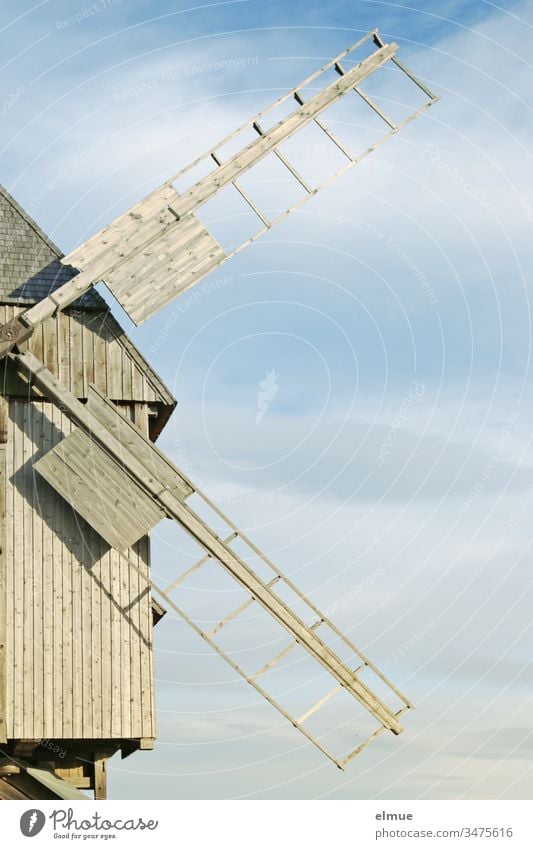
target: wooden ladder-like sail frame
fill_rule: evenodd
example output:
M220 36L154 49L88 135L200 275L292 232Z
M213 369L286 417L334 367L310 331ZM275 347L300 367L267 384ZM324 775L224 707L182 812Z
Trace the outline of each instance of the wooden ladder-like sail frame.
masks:
M93 386L86 406L76 399L33 354L20 348L41 323L74 302L95 284L103 280L135 323L140 323L292 212L423 112L438 99L396 59L397 44L385 44L374 30L242 127L170 179L62 260L81 272L40 302L0 328L0 357L8 356L18 371L73 422L75 429L33 466L109 544L115 548L178 616L185 620L238 673L341 769L383 730L401 733L400 717L413 705L333 623L160 451ZM186 531L205 552L199 560L164 588L142 573L124 552L166 516ZM206 631L176 603L172 594L185 579L208 563L218 563L246 592L246 600ZM260 668L248 673L213 639L253 604L260 606L292 639ZM333 687L295 718L260 682L296 647L301 647L333 681ZM378 722L377 728L355 748L334 756L306 726L308 721L344 691ZM235 189L261 224L257 233L227 252L202 223L196 212L220 191L228 187ZM302 187L304 196L272 220L255 202L240 179L271 154ZM330 106L352 92L387 126L382 136L369 148L354 154L322 120ZM312 123L344 158L344 165L327 179L312 187L280 146ZM376 70L391 64L424 94L424 103L397 123L360 86ZM195 495L224 521L231 532L223 539L189 505ZM179 194L174 185L198 166L207 164L209 172ZM250 129L253 139L226 160L220 150ZM283 599L282 588L293 594L313 616L309 624ZM279 122L267 126L271 112L285 102L296 103L296 108ZM364 672L371 672L388 695L381 699L364 680ZM371 41L377 49L354 65L356 50ZM258 560L270 571L267 579L259 575L247 560ZM321 77L334 69L336 80L320 87ZM235 550L235 543L243 543L250 555L247 559ZM397 707L392 707L384 700L393 695ZM325 639L326 630L335 638ZM348 653L353 662L341 658Z
M113 403L92 386L88 404L84 405L64 389L48 369L31 353L9 355L19 372L50 401L59 406L76 428L33 466L111 545L123 551L166 516L177 523L203 548L205 555L164 588L145 575L128 558L128 563L161 597L186 622L250 684L341 769L369 742L385 730L398 734L403 730L398 718L413 705L371 662L274 564L247 536L118 410ZM219 563L247 593L247 600L225 616L210 631L204 631L175 601L171 594L178 585L209 561ZM253 673L246 673L213 637L239 616L253 603L259 604L291 637L291 642ZM299 645L327 672L334 686L296 718L257 681ZM343 690L359 702L379 723L375 731L353 750L334 756L305 726L305 722ZM229 537L222 539L186 502L195 493L230 529ZM364 670L371 671L403 705L399 710L392 710L359 676ZM263 579L231 545L238 539L246 545L252 557L260 559L273 574L270 580ZM284 600L279 591L282 586L289 589L315 616L310 626ZM356 669L348 667L338 654L340 645L358 659ZM333 646L320 637L321 628L334 635Z
M384 43L375 29L368 34L188 166L170 177L165 183L61 260L81 272L40 302L0 328L0 356L4 356L17 344L30 337L40 323L69 305L97 283L103 281L135 323L141 323L227 260L247 246L360 161L439 99L396 58L397 45ZM259 222L259 229L251 237L229 250L225 250L196 215L205 203L230 185L237 191ZM271 220L238 181L269 155L274 155L286 171L303 189L303 197ZM310 124L318 128L326 144L343 154L345 165L313 188L301 175L282 150L283 142L298 138L298 132ZM355 154L324 122L323 117L334 104L347 95L358 97L384 124L384 133L369 147ZM425 97L421 105L397 123L360 87L368 78L384 66L395 67ZM203 163L211 171L180 195L174 185ZM224 147L250 130L257 136L226 160L221 152ZM265 122L279 106L291 102L296 104L295 110L266 130ZM347 61L354 61L358 50L371 41L377 47L375 51L352 67L345 66ZM339 78L314 93L314 88L333 70Z

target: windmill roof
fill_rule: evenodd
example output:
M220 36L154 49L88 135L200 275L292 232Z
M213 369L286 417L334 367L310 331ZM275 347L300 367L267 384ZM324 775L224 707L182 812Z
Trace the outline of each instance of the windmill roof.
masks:
M4 188L0 185L0 303L27 305L37 303L77 274L75 270L62 264L60 260L64 254L45 234L31 217ZM96 291L91 290L74 304L85 309L101 309L106 307L105 302Z

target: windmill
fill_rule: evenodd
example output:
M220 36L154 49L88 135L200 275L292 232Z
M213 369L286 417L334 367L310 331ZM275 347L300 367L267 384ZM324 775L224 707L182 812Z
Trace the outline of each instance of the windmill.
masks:
M42 500L29 506L28 528L44 499L55 505L47 556L44 549L45 531L33 532L32 570L38 563L42 611L48 602L75 627L77 614L84 620L81 641L91 632L89 673L73 645L69 659L84 681L98 679L101 700L97 722L81 696L66 689L67 699L46 710L58 669L46 665L51 639L64 639L64 632L50 632L34 613L32 681L39 680L43 713L37 725L28 706L30 688L5 671L17 663L21 678L31 649L24 641L23 610L16 604L0 618L2 678L0 696L1 736L6 754L0 773L15 795L36 781L57 799L67 786L93 789L97 798L105 797L105 765L109 755L153 747L153 700L151 672L151 624L146 616L149 604L155 621L169 607L247 682L341 770L370 742L386 730L399 735L402 715L413 705L336 626L153 442L176 403L121 331L120 366L109 345L104 352L107 387L121 374L121 387L106 392L98 378L97 335L88 336L86 312L103 308L93 285L102 281L136 325L142 323L343 174L434 103L437 98L397 59L397 44L385 44L375 29L177 174L68 255L52 255L53 284L30 304L4 310L4 324L0 328L0 353L5 360L1 458L5 491L20 505L22 474L29 474ZM178 591L207 568L230 578L241 594L239 604L229 610L207 631L181 604ZM193 539L201 557L163 586L150 573L146 536L163 519L169 519ZM237 633L252 605L285 637L282 649L251 670L239 664L229 633ZM227 249L202 221L202 211L215 197L229 191L243 202L257 229ZM372 719L373 729L358 743L333 752L312 724L343 696L357 715ZM328 117L337 104L356 98L380 124L380 134L372 144L356 152L331 129ZM299 188L301 196L273 216L256 201L249 179L266 161L274 161ZM311 126L342 161L335 171L318 180L308 176L287 152L287 142L296 140ZM109 558L106 575L82 573L77 585L51 554L57 534L73 548L94 545ZM310 688L315 700L292 711L284 701L285 689L275 685L275 675L289 660L301 655L315 666ZM392 77L407 82L417 94L416 106L398 119L387 112L387 83ZM135 646L135 666L126 670L141 686L127 685L113 665L121 663L103 639L104 606L116 646ZM16 592L14 545L8 545L2 569L7 592ZM370 97L367 86L385 68L385 96ZM130 392L135 368L150 391L135 397ZM7 538L16 533L14 516L4 509L2 522ZM54 749L62 746L71 754L63 763ZM60 716L68 708L74 718L66 727ZM82 587L87 608L80 609L77 594ZM61 353L70 350L68 366L61 362ZM20 449L15 439L17 431L25 434ZM24 586L36 577L22 576Z

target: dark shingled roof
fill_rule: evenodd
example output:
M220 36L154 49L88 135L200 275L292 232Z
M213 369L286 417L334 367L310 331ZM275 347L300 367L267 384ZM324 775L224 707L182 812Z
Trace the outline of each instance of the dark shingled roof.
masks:
M60 259L63 255L59 248L46 236L32 219L18 204L4 188L0 185L0 303L26 305L37 303L77 274L75 270L61 264ZM90 290L73 305L87 309L101 309L106 307L105 302L95 290Z

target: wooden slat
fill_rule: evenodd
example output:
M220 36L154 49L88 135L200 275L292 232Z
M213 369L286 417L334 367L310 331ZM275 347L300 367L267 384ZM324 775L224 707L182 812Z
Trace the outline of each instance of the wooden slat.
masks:
M99 554L100 569L99 574L104 590L102 596L102 738L110 738L114 730L114 712L117 699L113 692L113 664L119 661L120 656L115 657L116 649L113 639L113 625L117 614L113 594L113 582L116 566L112 550L108 548L104 540L98 537L94 542Z
M131 682L131 689L132 697L130 698L128 723L130 728L130 737L135 736L135 729L142 713L141 699L134 699L132 695L140 690L139 684L142 666L139 640L130 640L126 634L127 644L129 648L129 671ZM142 601L139 594L147 590L146 585L141 585L139 574L133 570L127 570L129 581L129 597L127 601L128 618L129 626L136 632L141 633L140 613L142 606ZM127 553L128 558L135 558L139 568L141 564L139 554L139 550L142 539ZM125 565L121 562L121 568Z
M122 348L116 338L107 339L106 350L106 357L107 393L110 398L119 401L123 399L122 375Z
M94 771L94 796L95 800L105 800L107 797L107 758L95 754L93 767Z
M184 286L190 285L191 281L203 276L224 261L227 255L213 237L206 231L198 239L196 250L186 254L180 254L173 260L168 260L165 253L162 260L157 257L148 264L138 265L135 257L129 265L107 275L106 283L121 305L135 323L139 324L163 307L179 293Z
M82 364L83 370L83 396L76 393L77 397L86 397L89 384L96 383L95 370L95 336L91 325L98 318L93 314L85 314L82 321L83 329L83 348L84 356Z
M51 452L33 466L63 497L90 524L116 549L125 550L153 527L164 517L164 513L120 467L110 461L108 457L86 434L78 430L65 439Z
M62 383L70 388L70 363L72 351L70 344L69 323L68 318L61 320L62 317L58 314L55 319L57 338L57 348L59 364L58 367L58 375L59 379Z
M119 604L120 620L120 635L121 657L119 669L120 675L120 696L121 734L125 737L132 737L131 672L131 653L130 634L131 612L130 607L133 596L131 582L131 570L126 568L122 561L118 566L117 571L119 578L119 592L115 597Z
M25 613L23 623L23 680L22 684L23 694L23 719L24 727L30 729L29 737L35 738L34 722L35 718L34 691L34 666L35 662L33 630L34 622L33 616L34 602L35 574L33 568L33 539L34 535L33 518L33 491L29 491L23 501L21 521L25 547L32 553L32 559L26 559L23 565L23 593L22 597ZM21 422L21 468L23 472L30 467L33 452L31 439L32 423L27 405L23 405L21 409L22 413Z
M110 563L110 576L111 612L110 622L111 638L111 737L119 737L122 731L122 721L123 717L121 691L122 679L121 673L122 653L120 595L120 583L121 577L120 570L113 560L111 550L108 555Z
M8 440L6 448L6 474L5 478L6 488L6 527L5 550L6 570L5 574L6 586L6 598L12 599L12 603L5 608L7 637L6 648L6 726L8 738L13 738L15 721L14 717L15 689L15 663L16 653L15 630L15 591L14 559L15 544L14 535L16 508L15 481L15 420L14 403L10 399L8 411L9 415L8 426Z
M90 559L96 559L96 552L89 558L89 553L85 545L83 558L87 571L90 576L90 588L89 592L90 606L90 620L88 624L88 629L90 633L90 649L91 655L88 661L91 667L92 683L92 692L91 697L93 738L97 739L102 737L103 731L103 690L102 681L103 677L104 649L105 644L102 639L102 633L105 604L101 579L101 561L96 560L93 566L89 568ZM98 545L97 539L91 539L96 536L92 532L90 537L93 545Z
M137 305L145 299L149 287L157 283L161 286L166 286L170 277L185 273L207 257L221 251L220 246L206 229L201 227L183 247L175 247L165 241L160 241L150 252L134 256L121 268L111 272L106 277L106 282L118 301L127 303L132 307Z
M71 428L71 423L54 404L12 399L6 471L8 480L6 511L7 538L4 549L9 571L7 597L14 599L8 612L9 642L9 673L6 709L10 737L29 738L34 731L38 737L57 739L109 739L113 733L117 738L144 737L146 729L153 735L153 686L149 642L151 607L149 594L139 595L139 589L116 552L55 493L24 459L25 455L46 454ZM121 570L129 585L123 598L112 597L110 577ZM32 653L33 673L25 682L22 655ZM34 603L30 609L23 604L25 582L33 588ZM126 680L123 665L125 655L138 658L136 668L132 664ZM42 581L42 618L37 618L38 590ZM118 670L112 704L111 668ZM24 503L28 498L31 521L26 521ZM112 646L110 624L112 615L115 635ZM26 452L23 442L24 417L27 436ZM31 618L31 633L25 620ZM136 599L131 611L126 608ZM142 414L146 424L146 406Z
M192 488L186 483L176 467L149 439L143 432L119 412L118 408L94 386L90 386L88 396L88 408L98 421L119 440L126 450L134 454L150 473L179 498L185 499L193 492Z
M44 726L44 668L43 645L43 623L44 609L43 596L46 577L44 573L42 538L42 522L39 513L38 489L34 486L31 493L32 497L28 500L31 511L32 537L33 541L32 554L32 575L27 575L33 586L33 606L31 610L33 621L32 646L30 647L33 657L33 692L32 696L33 704L33 735L38 738L43 736ZM31 463L39 448L42 443L43 435L43 424L42 417L35 417L30 414L28 421L28 459L26 467L31 475Z
M84 243L63 258L63 263L81 268L94 262L106 250L111 253L114 247L123 244L125 238L134 240L136 233L143 231L148 222L155 220L160 224L158 216L166 216L168 205L178 195L173 187L165 184L155 190L109 224Z
M84 340L83 335L83 326L80 314L76 311L70 311L67 313L58 315L59 321L63 320L68 323L68 342L72 355L70 365L70 376L69 387L77 397L85 397L84 388L84 362L86 355L83 344Z
M7 588L6 569L7 562L6 558L7 546L6 535L7 531L6 510L6 496L7 480L6 469L7 461L6 454L7 448L9 412L9 404L4 397L0 395L0 743L5 743L7 739L6 710L7 698L7 674L6 655L8 634L7 633L7 620L6 597Z

